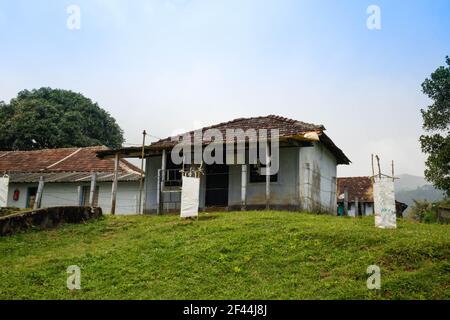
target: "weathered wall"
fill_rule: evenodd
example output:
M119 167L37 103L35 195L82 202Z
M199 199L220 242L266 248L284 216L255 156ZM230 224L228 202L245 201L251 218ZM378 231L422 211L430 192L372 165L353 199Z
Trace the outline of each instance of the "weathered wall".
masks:
M0 236L10 235L35 228L40 229L46 229L53 228L65 223L80 223L92 219L98 218L102 216L102 212L101 208L79 207L55 207L29 211L2 217L0 217Z
M319 142L310 147L280 148L280 164L278 182L271 182L271 204L273 208L302 209L307 211L328 212L335 214L337 209L336 184L337 165L335 157ZM162 157L152 157L147 159L146 182L146 200L145 209L148 213L157 211L157 173L161 166ZM238 208L241 204L241 165L231 165L229 173L229 208ZM265 182L259 183L249 183L250 172L248 168L247 173L247 204L248 208L257 207L264 207L266 202L265 197ZM180 193L164 193L163 196L166 203L163 210L177 210L179 206ZM202 175L200 193L200 208L204 208L205 200L205 191L206 179Z
M302 202L302 206L303 210L317 212L324 212L335 213L337 205L336 188L337 162L333 154L329 151L320 143L314 143L314 147L304 147L300 149L300 159L299 163L300 169L300 191Z
M284 207L286 208L299 206L298 187L298 156L299 148L280 148L279 163L278 182L270 182L271 201L271 205L275 207ZM230 167L229 182L229 206L241 206L241 193L242 165L235 165ZM250 183L250 170L248 167L247 174L247 206L265 206L266 200L266 186L265 182L254 183Z
M89 182L84 183L45 183L42 201L42 207L69 206L79 206L78 191L78 186L90 186ZM119 182L118 187L116 213L124 215L129 214L135 214L137 211L137 207L139 184L138 182ZM8 195L8 207L26 208L28 187L37 187L38 183L32 184L22 183L18 184L11 182ZM111 209L111 195L112 183L101 182L96 185L99 187L99 195L98 206L102 208L103 212L109 213ZM13 201L13 194L16 189L20 191L20 196L18 201Z
M145 199L144 212L153 212L157 210L157 186L158 170L161 169L162 157L158 156L159 157L151 157L146 159L146 168L145 185L146 183L145 189L146 195Z

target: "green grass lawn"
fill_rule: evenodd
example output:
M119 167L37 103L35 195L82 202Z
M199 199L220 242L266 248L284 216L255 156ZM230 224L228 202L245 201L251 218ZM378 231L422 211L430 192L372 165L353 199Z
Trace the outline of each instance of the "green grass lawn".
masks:
M0 299L450 299L450 226L418 224L400 220L398 230L379 230L374 227L373 218L356 219L283 212L238 212L227 213L201 214L199 221L184 221L175 216L152 216L108 217L82 225L66 225L56 230L31 232L10 237L0 238ZM382 288L378 291L369 291L366 286L368 265L378 265L382 272ZM69 265L78 265L81 269L81 290L70 292L66 286L67 275L66 270Z

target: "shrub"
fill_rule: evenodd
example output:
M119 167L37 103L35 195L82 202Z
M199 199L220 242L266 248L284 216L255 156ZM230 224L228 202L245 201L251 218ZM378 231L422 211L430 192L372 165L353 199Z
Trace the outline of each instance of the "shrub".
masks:
M420 222L427 223L438 223L438 212L439 206L450 206L450 198L442 201L432 203L425 200L414 200L414 203L411 209L410 216L413 220Z

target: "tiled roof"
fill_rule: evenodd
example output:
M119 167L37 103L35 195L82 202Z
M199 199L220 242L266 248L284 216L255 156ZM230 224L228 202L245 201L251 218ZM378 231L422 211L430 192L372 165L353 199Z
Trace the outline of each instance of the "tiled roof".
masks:
M289 137L303 134L311 131L321 132L325 130L324 126L307 123L279 116L269 115L269 116L246 118L240 118L230 121L221 123L211 126L202 128L202 133L210 129L215 129L220 131L225 138L226 130L233 129L241 129L245 131L249 129L253 129L258 130L265 129L269 130L278 128L280 137ZM162 139L152 144L153 147L164 146L172 146L176 144L176 142L172 141L174 137L167 137L169 138ZM194 131L193 131L180 135L181 136L188 134L194 135ZM204 141L205 143L209 143L211 141Z
M89 178L92 172L97 172L99 181L112 181L114 169L114 160L110 159L99 159L96 155L100 150L109 150L101 145L96 147L50 149L31 151L4 151L0 152L0 174L8 174L12 182L37 182L42 175L48 182L68 182L81 181ZM135 181L140 179L140 170L126 160L120 159L119 180L124 181Z
M270 130L273 129L278 129L280 138L293 138L302 136L307 133L316 132L319 136L321 141L335 156L339 164L349 164L350 160L346 156L332 141L324 132L327 129L322 125L317 125L303 122L275 115L247 118L240 118L200 129L204 132L210 129L215 129L220 131L225 139L226 131L230 129L241 129L245 131L249 129L259 130L264 129ZM145 149L148 151L159 151L163 149L169 149L176 145L177 137L169 137L153 143ZM126 148L101 152L99 154L100 157L105 157L113 155L117 151L132 155L140 154L141 147L133 147L131 148ZM184 136L189 134L193 137L194 131L179 135L178 137ZM255 137L242 137L247 141ZM203 141L204 145L210 143L210 141Z
M373 197L373 187L372 182L370 177L347 177L343 178L337 178L338 201L343 201L344 189L346 186L348 189L348 198L350 202L354 202L356 197L358 197L359 202L374 202Z

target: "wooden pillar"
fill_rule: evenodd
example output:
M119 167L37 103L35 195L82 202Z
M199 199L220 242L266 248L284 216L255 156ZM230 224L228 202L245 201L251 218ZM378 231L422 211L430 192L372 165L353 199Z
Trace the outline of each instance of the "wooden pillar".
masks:
M270 161L269 148L269 144L270 143L266 142L266 210L270 210L270 195L271 197L270 190L271 173L270 166Z
M344 186L344 216L348 216L348 187L346 186Z
M111 209L111 214L115 216L116 208L117 190L118 186L119 166L119 156L118 152L115 156L114 163L114 176L112 186L112 190Z
M160 214L161 212L161 175L162 169L158 169L157 180L157 214Z
M139 184L139 193L137 209L137 214L141 214L142 200L143 185L144 175L144 171L145 151L145 141L147 133L145 129L143 132L143 140L141 152L141 170Z
M161 167L162 171L161 176L161 193L165 186L166 180L167 171L166 173L167 163L167 151L165 150L163 150L161 161Z
M246 210L246 203L247 185L247 166L245 163L241 168L242 172L241 173L241 210Z
M43 191L44 187L44 179L41 175L39 182L37 191L36 198L33 209L37 209L41 208Z
M97 174L96 173L92 173L91 177L90 194L89 201L89 205L90 207L94 207L96 187Z
M359 198L357 197L355 197L355 217L359 217L359 211L360 213L359 206Z
M159 209L160 207L160 212L163 212L164 210L164 201L163 192L165 188L165 184L167 172L166 167L167 169L167 152L168 151L164 150L162 152L162 158L160 178L160 187L159 191L160 197L160 202Z

